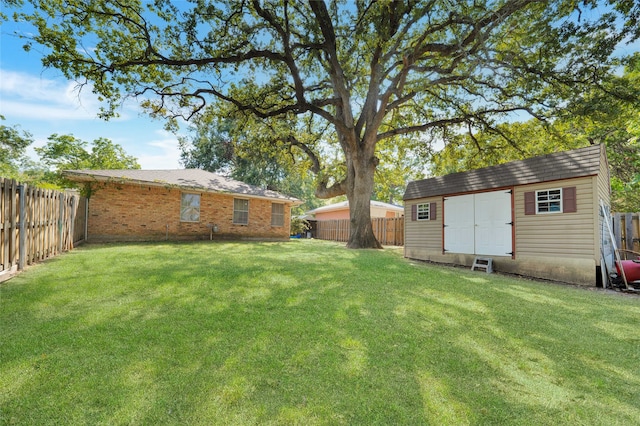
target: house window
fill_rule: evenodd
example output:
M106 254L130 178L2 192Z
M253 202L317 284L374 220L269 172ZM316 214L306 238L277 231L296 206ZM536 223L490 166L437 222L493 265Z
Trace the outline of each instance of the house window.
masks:
M418 204L417 207L417 220L430 220L430 203L426 203L422 204Z
M562 189L554 189L552 190L536 191L536 213L558 213L562 212Z
M280 227L284 226L284 204L276 203L272 203L272 208L271 225Z
M243 199L234 199L233 224L237 224L248 225L249 200Z
M200 219L200 194L188 193L182 193L181 197L180 220L184 222L198 222Z

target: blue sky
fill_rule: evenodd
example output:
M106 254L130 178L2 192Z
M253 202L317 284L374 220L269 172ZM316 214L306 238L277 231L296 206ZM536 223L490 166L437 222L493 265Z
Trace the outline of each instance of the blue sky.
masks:
M28 153L32 158L37 159L33 147L44 145L51 134L72 134L77 138L89 142L101 137L107 138L123 147L128 154L136 157L143 169L174 169L181 168L179 163L180 153L176 135L163 129L163 121L151 119L144 115L138 105L132 102L125 104L120 112L121 117L107 121L98 118L97 113L100 105L96 97L86 88L79 93L75 89L76 83L66 80L56 69L44 69L41 62L42 55L37 46L27 53L21 48L25 41L13 36L14 31L29 32L29 26L6 21L0 28L0 114L6 119L1 123L6 126L18 125L20 129L31 133L35 140Z

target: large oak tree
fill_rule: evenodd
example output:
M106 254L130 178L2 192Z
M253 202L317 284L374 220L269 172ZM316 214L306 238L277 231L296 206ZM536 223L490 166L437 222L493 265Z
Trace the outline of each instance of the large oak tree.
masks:
M608 71L612 50L627 37L637 37L638 4L630 0L535 0L314 1L284 0L232 0L180 2L157 0L146 5L134 0L102 1L40 0L32 2L34 10L17 17L32 22L38 29L31 42L48 47L43 65L56 68L100 95L106 104L104 116L113 115L125 97L138 97L154 116L191 118L204 111L213 99L225 102L237 112L248 114L270 126L282 128L282 123L290 123L287 133L278 135L276 147L285 142L307 155L311 169L319 175L317 195L324 198L346 193L351 207L351 234L348 247L379 247L371 228L369 206L377 164L376 149L381 142L413 134L426 145L448 132L498 129L495 122L520 111L543 119L561 107L567 98L597 84ZM342 156L338 175L332 175L326 166L326 144L335 144ZM299 136L310 129L323 132L323 137L307 138ZM592 10L611 12L593 17Z

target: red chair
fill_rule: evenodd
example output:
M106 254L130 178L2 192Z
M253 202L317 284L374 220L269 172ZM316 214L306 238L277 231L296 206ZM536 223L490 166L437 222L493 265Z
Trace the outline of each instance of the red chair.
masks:
M640 280L640 253L628 250L617 250L625 260L621 260L620 262L616 261L615 264L618 276L622 277L622 271L624 271L624 276L626 279L627 283L632 283Z

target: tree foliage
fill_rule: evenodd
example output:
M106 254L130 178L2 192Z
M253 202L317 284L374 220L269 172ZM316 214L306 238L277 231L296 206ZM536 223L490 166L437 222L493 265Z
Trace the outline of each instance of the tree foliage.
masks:
M235 118L231 115L220 115L204 114L194 119L188 136L180 137L181 163L188 168L197 168L228 175L235 179L259 186L287 193L307 201L300 208L308 211L324 204L314 196L314 189L321 174L315 175L309 172L313 166L303 152L288 143L274 149L280 135L287 133L294 120L287 121L285 128L264 127L262 122L245 115ZM372 199L395 203L400 200L408 181L422 178L426 169L427 156L419 156L415 154L416 142L410 138L399 139L393 143L380 143L377 148L377 156L381 160L376 170L375 186ZM304 138L307 146L324 144L328 151L331 143L325 140L311 141L315 134L324 135L325 131L321 129L314 131L298 131L298 138ZM328 154L324 160L325 170L334 167L333 176L340 176L341 161L338 152L334 152L334 162L330 161ZM221 106L217 106L216 111L220 111Z
M48 138L48 142L42 147L34 148L42 163L50 169L47 173L46 180L62 188L67 187L72 187L76 184L63 178L61 172L65 170L82 170L91 169L95 170L118 169L141 169L136 158L127 154L120 144L114 144L111 140L104 138L97 138L90 144L71 135L63 135L53 134ZM91 188L87 185L83 190L90 196Z
M434 157L432 173L438 175L484 167L544 154L596 144L606 145L611 174L612 196L612 210L619 211L640 211L640 186L638 180L640 173L640 115L637 111L640 107L640 53L629 57L622 76L611 75L601 84L605 91L590 90L573 99L556 119L546 122L533 121L506 123L497 127L501 135L487 132L454 135L446 140L445 148ZM605 96L606 93L616 93L616 96Z
M0 175L7 177L13 177L19 172L19 165L25 161L25 155L27 147L34 142L31 134L21 130L15 126L11 127L0 124ZM0 120L6 120L0 114Z
M479 1L475 0L369 1L230 0L182 2L163 0L142 4L135 0L66 2L61 0L33 0L34 13L17 14L38 28L32 40L51 49L42 61L100 95L105 100L104 117L112 116L125 97L138 97L152 115L191 118L206 111L214 98L224 102L234 111L260 120L265 135L278 128L271 149L297 149L308 158L309 169L318 175L316 194L324 199L345 193L350 201L351 231L348 247L379 247L371 227L369 207L381 143L396 144L398 137L419 134L416 138L426 145L463 129L499 133L498 121L521 111L538 118L552 117L568 99L599 83L610 73L611 53L620 42L640 36L637 23L640 6L629 0L515 0ZM609 12L592 18L591 12L607 3Z
M140 167L135 157L128 155L122 147L105 138L97 138L90 144L71 135L62 135L54 134L49 137L46 145L35 149L43 163L59 171L89 169L101 170L110 169L139 169Z
M300 213L304 210L313 209L320 205L314 196L314 179L310 174L305 159L299 151L285 148L273 149L277 140L276 129L264 129L250 116L242 115L235 118L231 115L203 114L194 119L188 136L180 137L181 163L188 168L197 168L223 174L235 179L260 187L286 193L306 201L293 213Z

